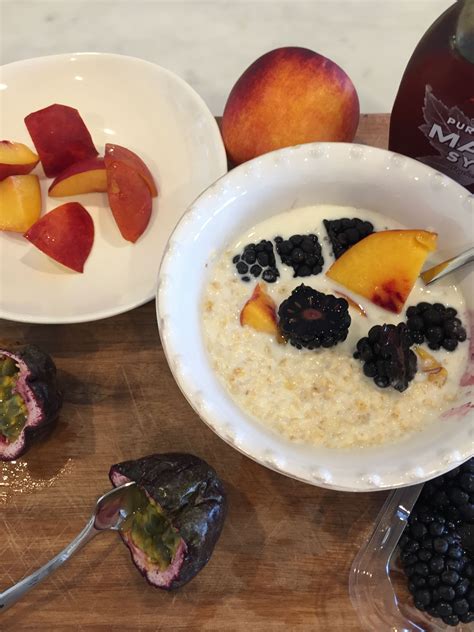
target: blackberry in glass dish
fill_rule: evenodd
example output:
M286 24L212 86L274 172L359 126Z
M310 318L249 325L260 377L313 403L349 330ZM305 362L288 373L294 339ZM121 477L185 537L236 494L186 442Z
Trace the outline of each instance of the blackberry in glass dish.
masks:
M408 588L413 597L415 607L435 618L440 618L446 625L453 626L474 621L474 457L467 462L444 475L426 483L408 519L405 531L399 542L401 564L408 579Z

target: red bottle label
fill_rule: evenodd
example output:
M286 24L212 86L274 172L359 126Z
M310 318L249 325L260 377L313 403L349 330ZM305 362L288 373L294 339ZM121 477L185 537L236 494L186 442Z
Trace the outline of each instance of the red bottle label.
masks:
M474 183L474 120L465 115L457 106L449 108L433 94L431 86L426 85L423 112L425 123L418 128L424 134L431 146L437 151L439 155L417 157L417 160L443 172L467 187Z

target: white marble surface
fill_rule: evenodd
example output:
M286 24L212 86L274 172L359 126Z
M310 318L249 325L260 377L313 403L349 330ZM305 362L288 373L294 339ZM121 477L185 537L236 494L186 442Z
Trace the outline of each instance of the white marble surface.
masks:
M349 73L358 91L363 112L389 112L402 74L413 49L423 33L434 20L454 0L118 0L0 0L0 60L2 64L25 58L62 52L101 51L120 53L144 58L171 69L188 81L203 97L215 115L222 112L228 92L243 70L261 54L277 46L296 45L308 47L333 59Z

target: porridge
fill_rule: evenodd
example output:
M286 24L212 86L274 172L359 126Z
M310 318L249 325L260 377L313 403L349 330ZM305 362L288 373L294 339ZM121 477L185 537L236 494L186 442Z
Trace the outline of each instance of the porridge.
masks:
M337 258L339 268L347 267L343 262L361 250L348 245L361 243L373 228L373 235L402 230L402 226L378 213L354 208L319 205L287 211L256 225L212 261L202 304L202 317L205 342L212 367L229 394L242 410L259 422L293 441L335 448L363 447L397 441L418 430L437 417L455 401L460 380L467 362L468 348L465 332L467 321L463 298L458 289L447 280L426 287L418 278L404 305L397 290L370 300L363 295L363 289L352 291L326 274ZM278 333L272 330L272 322L267 318L259 332L241 316L246 301L259 293L263 312L273 304L280 317ZM397 339L405 355L401 374L395 378L397 356L383 355L382 337L378 349L385 361L370 356L380 328L367 335L375 325L394 325L402 322L409 324L383 329L388 340ZM460 330L459 342L436 340L436 332L422 316L427 303L433 305ZM411 256L400 251L392 258L386 242L383 257L375 257L364 274L371 274L370 267L383 269L385 259L394 267ZM334 327L312 341L306 336L322 313L326 314L324 324L331 325L329 316L334 319ZM305 322L289 318L295 303L300 306L306 299ZM262 244L257 252L243 258L247 244ZM363 263L360 271L354 273L354 284L362 283ZM355 225L349 221L341 225L340 218L362 218ZM414 341L423 325L429 338L423 341L423 335ZM399 301L400 313L396 313L389 300ZM295 338L288 323L294 322L299 337ZM454 324L453 317L461 319L463 326Z

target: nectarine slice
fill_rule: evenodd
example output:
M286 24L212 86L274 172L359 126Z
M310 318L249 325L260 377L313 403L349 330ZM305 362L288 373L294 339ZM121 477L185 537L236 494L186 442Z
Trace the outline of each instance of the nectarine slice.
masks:
M94 192L107 192L107 180L105 166L103 158L97 158L88 159L72 164L57 176L48 189L48 193L50 197L64 197Z
M365 297L386 310L399 314L414 285L428 254L436 249L437 234L421 230L388 230L371 234L353 246L334 262L327 272L327 276L355 293Z
M0 182L0 230L11 231L23 233L27 230L36 222L40 215L41 211L41 192L38 177L35 175L16 175L8 177Z
M143 177L135 170L122 162L106 162L107 186L109 204L118 227L124 239L134 243L144 232L150 220L152 208L152 197L148 186Z
M130 150L119 145L109 143L105 145L105 164L107 168L115 162L122 162L142 176L149 187L152 197L155 197L159 194L153 177L150 171L142 159L136 154Z
M240 324L243 326L249 326L257 331L272 334L279 338L279 331L277 323L276 311L276 307L275 303L260 283L257 283L250 299L245 303L240 315Z
M25 123L38 153L46 175L53 178L72 164L98 155L90 134L78 111L71 107L59 104L55 104L32 113L25 118Z
M29 174L35 167L39 161L38 155L33 152L25 145L21 143L3 140L0 143L0 181L11 175L22 175Z
M433 356L421 347L415 347L415 352L421 360L421 371L428 375L428 381L433 383L441 388L446 383L448 376L447 369L440 364Z
M91 251L94 239L94 225L91 216L83 206L76 202L69 202L54 209L42 217L25 233L25 237L40 250L53 259L71 269L83 273L85 263Z

